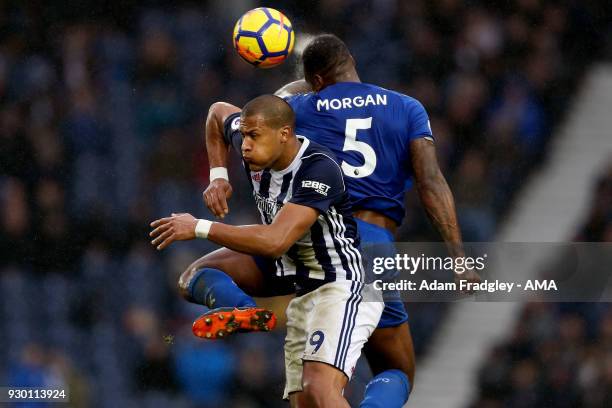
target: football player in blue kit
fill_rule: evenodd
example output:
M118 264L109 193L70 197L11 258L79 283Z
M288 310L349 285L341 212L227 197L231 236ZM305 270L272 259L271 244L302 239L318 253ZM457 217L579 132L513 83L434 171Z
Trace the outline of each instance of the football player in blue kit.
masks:
M322 35L315 38L305 49L302 56L305 78L281 89L277 94L287 96L287 100L296 113L296 133L303 135L330 149L336 156L343 171L346 185L352 199L354 213L363 243L380 244L388 249L398 226L404 217L403 197L407 187L415 184L425 210L446 243L451 256L462 257L464 252L452 194L437 164L432 133L426 111L418 101L405 95L373 85L361 83L355 68L354 60L345 44L334 35ZM407 401L414 379L414 354L407 316L403 302L388 298L379 324L363 350L375 376L368 385L362 407L400 407ZM225 172L227 146L207 139L207 147L211 169L210 184L204 194L206 204L215 215L223 217L229 211L227 201L232 191ZM242 274L237 265L221 265L222 260L213 253L195 262L183 274L179 287L186 288L198 271L207 266L216 266L230 276L236 284L252 295L270 295L271 284L263 285L264 279ZM217 127L228 126L227 119L239 109L228 104L219 103L212 106L209 117ZM478 281L480 277L471 270L456 278ZM236 302L229 301L211 306L243 306Z

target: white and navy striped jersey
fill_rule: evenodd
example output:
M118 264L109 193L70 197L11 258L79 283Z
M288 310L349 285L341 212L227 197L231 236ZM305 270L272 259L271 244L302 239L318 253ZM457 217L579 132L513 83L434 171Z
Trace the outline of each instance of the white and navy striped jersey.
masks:
M271 224L279 210L288 202L313 208L319 211L319 217L307 233L303 236L280 258L275 260L277 276L295 275L299 281L314 280L320 283L341 280L365 281L361 255L359 251L359 238L356 224L352 215L350 199L343 181L342 171L329 150L304 137L298 136L302 144L297 155L288 167L280 171L269 169L256 172L250 170L248 164L243 161L263 223ZM224 125L225 141L232 145L237 152L241 152L242 136L238 129L240 117L238 113L229 116Z

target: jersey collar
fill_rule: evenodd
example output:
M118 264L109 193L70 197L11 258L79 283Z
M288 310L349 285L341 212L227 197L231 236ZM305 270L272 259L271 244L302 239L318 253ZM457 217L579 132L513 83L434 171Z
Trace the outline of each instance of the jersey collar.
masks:
M310 142L307 138L303 136L297 135L298 140L302 141L302 144L296 155L290 164L284 169L276 172L277 173L283 175L288 173L294 170L297 166L302 157Z

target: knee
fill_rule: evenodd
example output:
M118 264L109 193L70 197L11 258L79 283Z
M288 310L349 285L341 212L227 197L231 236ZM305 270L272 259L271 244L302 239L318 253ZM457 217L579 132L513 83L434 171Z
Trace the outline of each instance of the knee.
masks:
M415 370L415 360L413 343L411 334L407 322L400 325L389 328L377 329L370 338L364 349L365 354L375 375L379 374L384 371L392 369L397 369L406 375L411 384L414 384Z
M405 355L398 362L397 367L390 366L393 370L393 368L407 376L407 377L412 387L414 384L415 372L414 355L412 349L405 349Z
M302 393L303 401L307 403L303 406L312 407L330 406L329 401L335 401L339 398L342 398L342 390L346 384L346 378L344 374L328 367L324 367L324 370L313 369L313 367L307 367L310 369L304 370L302 382ZM330 369L334 371L330 373Z
M191 297L190 289L192 281L199 271L210 266L206 259L198 259L186 268L180 276L178 282L178 289L180 296L189 301Z
M312 378L308 379L304 378L303 382L302 401L305 403L299 406L312 407L323 407L327 396L334 393L333 387L328 382L322 381L319 379Z

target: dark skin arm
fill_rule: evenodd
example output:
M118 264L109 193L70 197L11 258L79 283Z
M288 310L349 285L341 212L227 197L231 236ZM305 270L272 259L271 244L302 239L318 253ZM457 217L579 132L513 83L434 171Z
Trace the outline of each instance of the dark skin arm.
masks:
M457 219L453 195L439 167L436 156L434 143L424 138L419 138L410 143L411 158L417 190L422 203L430 220L445 242L449 252L454 257L465 257L461 233ZM460 278L472 281L481 281L475 271L468 271Z
M232 114L242 110L238 107L225 102L216 102L210 107L206 121L205 128L205 141L210 167L227 167L227 160L228 146L225 142L224 137L224 126L225 120ZM209 209L216 217L223 218L229 213L229 207L227 202L231 197L233 191L229 181L222 179L210 180L209 185L203 193L203 198L205 203ZM309 92L313 89L304 79L300 79L287 84L274 93L280 97Z
M224 137L224 122L230 115L236 112L240 112L240 108L225 102L217 102L210 107L205 126L205 139L209 162L211 168L218 167L227 167L227 160L228 146L225 142ZM223 179L218 178L214 180L210 180L210 184L203 193L203 197L207 206L213 214L217 217L223 218L229 211L227 200L232 196L232 187L228 181Z
M207 239L227 248L247 254L263 256L271 258L278 258L288 251L291 246L306 233L316 220L319 214L317 210L309 207L291 203L286 203L278 213L271 225L254 225L234 226L221 223L212 223ZM151 223L153 230L149 235L154 239L150 242L160 250L165 248L175 241L195 239L195 227L198 220L190 214L185 213L181 214L174 214L170 217L160 219Z
M277 90L274 94L275 95L280 97L284 97L299 94L307 93L312 91L311 85L306 82L305 79L301 79L289 83Z

